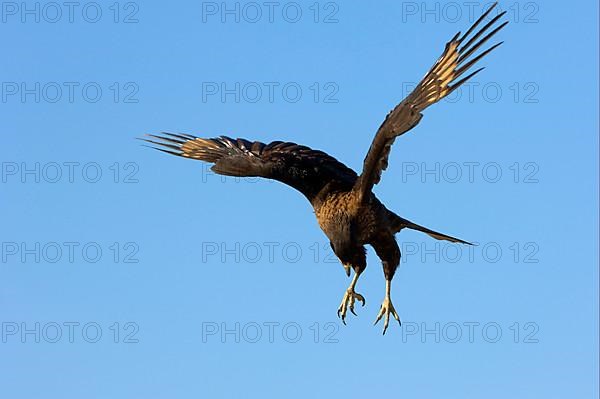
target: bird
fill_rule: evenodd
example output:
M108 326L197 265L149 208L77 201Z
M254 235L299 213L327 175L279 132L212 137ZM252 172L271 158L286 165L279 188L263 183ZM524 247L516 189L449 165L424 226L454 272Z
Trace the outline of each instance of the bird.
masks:
M486 19L499 3L493 3L470 27L464 34L458 32L446 45L442 54L410 94L389 112L377 131L365 157L361 175L325 152L291 142L276 141L266 144L262 142L224 136L213 138L201 138L189 134L169 133L148 134L141 138L153 148L175 156L212 163L211 169L218 175L272 179L292 187L305 196L313 207L318 224L329 240L331 248L343 266L349 278L353 269L354 274L338 308L337 315L345 326L348 309L355 316L355 302L360 302L364 306L366 302L364 296L355 291L357 283L366 266L366 245L370 245L381 261L385 280L385 295L375 319L374 326L383 318L383 335L387 331L391 315L401 326L401 320L391 300L391 283L402 256L395 235L405 228L425 233L435 239L468 245L473 245L466 241L429 229L403 218L386 208L371 190L380 182L383 171L387 169L391 148L396 138L415 128L421 120L425 109L445 98L485 68L473 68L483 58L504 42L499 42L478 53L476 52L509 23L501 20L507 11L500 12L488 21Z

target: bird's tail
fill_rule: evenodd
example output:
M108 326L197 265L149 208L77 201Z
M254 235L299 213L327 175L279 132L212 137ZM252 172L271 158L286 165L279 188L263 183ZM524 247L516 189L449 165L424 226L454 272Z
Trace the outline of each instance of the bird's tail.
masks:
M394 218L393 226L394 234L405 228L407 228L425 233L434 238L438 240L444 240L456 243L471 245L473 244L463 240L447 235L443 234L419 225L410 221L393 214L393 220Z

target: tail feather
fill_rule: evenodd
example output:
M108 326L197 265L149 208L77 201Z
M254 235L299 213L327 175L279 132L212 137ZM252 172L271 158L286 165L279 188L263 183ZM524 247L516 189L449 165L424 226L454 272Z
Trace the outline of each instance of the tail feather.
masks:
M414 230L422 232L438 240L442 240L469 245L473 245L472 243L444 234L440 233L417 224L402 218L396 215L394 215L396 218L395 222L394 227L395 232L398 232L404 228L408 228Z

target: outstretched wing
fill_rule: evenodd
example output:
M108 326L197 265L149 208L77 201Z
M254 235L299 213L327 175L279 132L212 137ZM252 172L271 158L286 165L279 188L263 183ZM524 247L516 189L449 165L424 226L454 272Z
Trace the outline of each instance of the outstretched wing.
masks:
M257 141L253 142L243 139L234 139L224 136L218 138L206 139L184 134L163 133L162 135L148 135L149 139L142 139L155 145L158 150L177 156L209 162L214 164L211 169L217 174L241 177L260 177L280 181L296 189L305 195L311 201L329 183L334 183L339 186L351 188L357 179L357 175L354 171L324 152L293 143L277 141L266 144Z
M492 29L496 22L500 20L506 11L499 14L474 33L476 29L495 7L498 3L494 3L470 28L463 36L460 32L448 42L442 55L416 87L404 100L389 113L377 132L366 157L364 161L363 170L354 187L360 198L367 198L373 186L380 181L382 171L387 168L389 154L395 138L415 127L421 119L423 110L447 96L484 68L480 68L459 80L474 64L501 44L501 42L473 57L476 51L509 22L507 21Z

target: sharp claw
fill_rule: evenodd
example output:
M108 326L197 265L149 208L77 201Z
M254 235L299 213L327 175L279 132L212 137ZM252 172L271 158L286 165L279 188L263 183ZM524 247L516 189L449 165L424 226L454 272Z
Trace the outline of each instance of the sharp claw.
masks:
M362 295L357 293L351 288L349 288L344 295L342 302L337 311L338 318L341 318L343 323L346 324L345 321L346 313L349 308L350 312L356 316L358 316L354 308L355 302L356 300L360 301L362 306L365 306L366 301Z
M384 336L389 325L390 313L398 322L400 326L401 324L400 319L389 298L386 298L382 304L380 310L374 323L375 326L385 315L384 321L383 332Z
M364 307L366 303L365 298L360 294L355 294L356 299L360 302L361 302L362 306Z
M374 323L375 326L381 319L383 315L383 314L380 310L380 312L377 317Z

